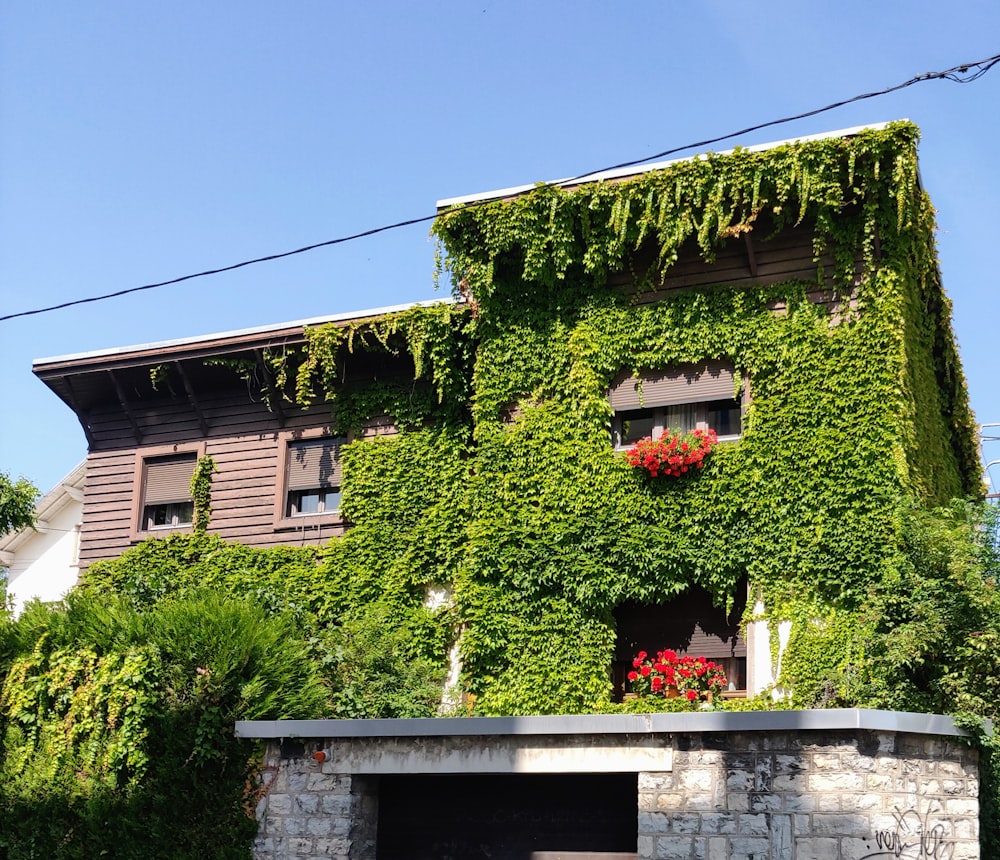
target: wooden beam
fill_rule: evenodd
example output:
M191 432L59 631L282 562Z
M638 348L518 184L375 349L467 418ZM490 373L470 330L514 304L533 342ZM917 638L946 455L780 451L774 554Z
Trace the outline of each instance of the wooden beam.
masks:
M67 399L71 406L80 423L86 438L88 445L88 450L93 450L94 446L94 440L89 423L89 419L85 414L80 405L73 386L71 377L67 374L63 378L66 388Z
M114 386L120 405L126 416L132 429L133 435L137 444L141 444L143 436L142 432L132 411L129 406L124 390L119 380L113 370L108 369L107 372Z
M752 277L757 277L758 272L758 268L751 235L750 231L743 233L743 236L746 248L749 269Z
M256 364L265 384L265 398L268 408L277 418L279 427L285 427L286 417L281 402L280 393L277 389L277 384L273 372L264 360L261 349L254 349L253 353Z
M182 362L178 360L174 364L181 378L190 404L197 418L202 436L208 436L208 424L197 398L194 388L189 377L184 369Z

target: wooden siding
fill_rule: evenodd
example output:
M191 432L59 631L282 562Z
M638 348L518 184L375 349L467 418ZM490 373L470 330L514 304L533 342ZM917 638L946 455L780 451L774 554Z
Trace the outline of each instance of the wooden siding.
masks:
M311 523L306 517L294 528L276 528L274 515L279 459L279 431L304 431L330 425L330 408L324 405L307 410L289 410L283 428L264 404L230 392L203 398L202 409L208 420L209 434L203 437L197 418L184 398L145 404L133 412L143 434L142 444L137 446L129 422L113 406L94 411L91 416L95 445L88 457L80 556L81 568L99 559L115 557L133 545L129 529L137 513L133 487L138 454L165 445L205 442L205 453L215 459L218 471L213 477L211 531L227 540L258 546L317 544L343 531L343 526Z
M835 262L831 253L825 253L818 262L814 260L813 231L804 227L792 227L767 240L758 237L768 235L764 228L746 236L729 239L718 251L714 262L705 262L695 244L689 241L681 250L677 262L667 270L663 279L654 289L635 290L636 276L646 271L653 262L652 252L639 251L633 263L633 270L611 274L609 284L632 294L636 304L650 304L669 298L670 292L723 285L738 288L770 285L795 280L817 285L808 294L809 300L826 306L829 314L838 319L856 306L852 297L839 297L832 279ZM770 310L779 313L786 311L783 303L776 303ZM819 266L823 268L823 280L819 279Z

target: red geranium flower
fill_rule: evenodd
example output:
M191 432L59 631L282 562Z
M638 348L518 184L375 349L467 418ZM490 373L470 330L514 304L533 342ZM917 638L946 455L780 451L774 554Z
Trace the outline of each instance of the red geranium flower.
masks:
M680 656L673 649L664 649L657 652L655 658L649 659L646 652L640 652L633 661L633 669L627 673L628 682L633 685L633 690L640 695L661 697L682 694L685 700L692 703L699 701L706 693L724 691L727 682L722 666L702 656Z
M660 475L681 476L693 465L702 469L705 456L713 450L718 443L716 431L699 429L687 434L679 430L665 430L657 441L649 437L640 440L626 452L626 460L631 466L644 469L654 478Z

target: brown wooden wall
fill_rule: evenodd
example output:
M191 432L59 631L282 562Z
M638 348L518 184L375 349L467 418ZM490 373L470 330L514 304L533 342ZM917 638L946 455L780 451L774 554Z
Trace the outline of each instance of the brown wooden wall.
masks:
M706 263L694 241L689 242L680 250L677 261L667 272L655 289L647 289L634 295L636 304L649 304L665 300L675 291L723 286L739 288L771 285L791 281L800 281L817 285L807 295L812 302L826 306L828 313L837 320L857 306L851 297L838 296L833 283L834 262L832 254L826 253L817 264L814 258L813 242L815 235L812 229L802 226L789 228L766 240L760 238L768 233L765 227L748 235L731 238L718 250L714 262ZM608 282L628 293L633 293L636 274L630 272L612 274ZM642 273L653 263L653 255L651 251L637 254L634 264L634 273ZM778 313L785 312L784 303L776 303L771 309ZM818 265L823 266L823 282L818 281Z
M279 432L321 428L329 425L330 408L322 405L306 411L290 410L283 427L263 403L251 401L245 391L201 398L209 435L203 436L197 419L185 399L177 398L143 406L133 412L144 438L137 446L130 424L116 407L105 407L90 413L95 445L88 457L80 554L81 568L99 559L115 557L134 544L130 539L137 454L166 445L204 442L204 453L214 458L219 471L213 476L211 531L228 540L259 547L319 543L342 531L342 526L318 526L304 518L300 529L275 528L275 499L281 453Z

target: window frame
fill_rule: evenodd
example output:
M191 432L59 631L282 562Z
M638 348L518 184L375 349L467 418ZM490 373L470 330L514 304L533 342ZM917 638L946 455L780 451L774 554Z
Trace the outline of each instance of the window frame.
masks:
M147 484L147 472L150 461L172 456L193 456L194 461L193 474L199 459L205 455L205 443L203 442L181 443L143 448L136 451L135 458L130 521L130 542L138 542L153 537L164 536L175 533L190 533L193 528L193 521L188 523L170 524L148 528L145 521ZM183 504L179 501L161 504ZM193 499L184 500L193 503Z
M660 603L647 604L640 601L627 601L612 610L615 621L615 650L610 672L613 701L621 701L628 688L627 676L637 649L645 650L650 656L665 648L671 648L680 656L704 656L725 668L728 685L722 692L723 698L745 698L753 688L753 657L755 645L752 632L743 626L742 619L751 596L749 581L745 575L735 587L733 608L728 612L716 606L706 589L694 585ZM685 645L671 639L677 632L678 618L685 629L690 621L691 640ZM720 637L717 632L720 623L732 636ZM655 641L649 637L654 626L668 632L655 634ZM730 653L721 655L714 653L727 644ZM625 637L636 638L638 642L624 641ZM692 638L700 632L699 642Z
M338 450L351 441L349 437L336 436L329 427L281 432L278 437L274 510L274 530L296 529L311 529L329 525L340 525L346 521L338 506L335 510L293 515L288 513L291 492L304 492L289 488L288 466L290 451L297 445L304 443L313 443L328 439L338 441ZM334 491L342 493L342 483L335 487L325 488L316 488L321 494Z
M666 421L667 410L674 407L694 408L696 415L694 429L709 430L708 414L710 405L729 402L740 409L740 429L738 433L718 434L719 442L736 441L741 438L748 399L748 386L744 375L737 393L731 387L727 397L716 379L701 380L705 374L719 376L723 381L735 379L736 369L729 361L712 360L693 364L684 364L662 369L644 371L636 374L626 371L620 373L609 389L608 397L612 407L611 430L613 449L621 452L633 446L635 441L627 442L622 439L625 415L652 419L652 438L657 439L669 426ZM653 393L646 402L644 389L653 380L666 377L687 378L690 389L678 394L658 395ZM624 391L633 382L638 395L635 406L630 402L623 408L616 408L614 402L620 390ZM705 396L699 397L699 388ZM698 377L692 382L691 376Z
M612 423L613 444L616 451L624 451L636 444L638 440L628 441L623 440L623 426L627 416L637 416L653 418L651 437L656 440L669 426L666 421L666 412L671 406L657 406L619 412L613 414ZM696 408L696 420L694 429L708 430L710 426L708 419L709 406L716 403L733 403L740 409L741 433L718 434L718 441L723 442L740 440L742 433L742 422L744 407L742 399L734 398L730 400L718 400L704 401L676 405L690 406Z

